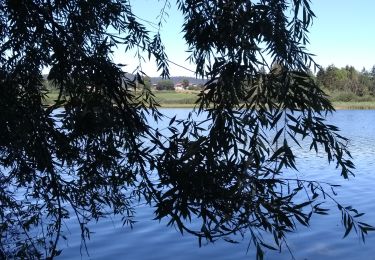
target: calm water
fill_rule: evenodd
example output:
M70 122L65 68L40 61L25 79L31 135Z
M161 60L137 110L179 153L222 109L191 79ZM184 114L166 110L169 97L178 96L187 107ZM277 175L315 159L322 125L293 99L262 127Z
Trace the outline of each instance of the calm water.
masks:
M64 253L57 259L145 259L153 260L162 259L214 259L218 260L231 259L254 259L254 247L250 247L248 253L246 253L249 241L246 237L240 244L231 244L221 241L205 245L199 248L197 239L189 235L182 236L173 228L167 228L164 222L159 223L153 220L152 210L139 204L137 211L136 220L138 221L133 228L123 227L118 219L105 219L91 226L91 230L95 232L87 243L89 255L83 249L80 255L80 236L76 223L72 220L66 223L69 228L67 233L68 241L61 244ZM373 173L375 161L375 111L366 110L362 111L358 110L340 110L330 117L329 121L340 127L344 136L351 138L350 147L356 166L355 172L357 176L349 181L343 180L333 166L326 165L326 158L312 157L310 153L299 153L298 164L301 173L305 174L306 178L329 181L332 183L341 184L342 188L336 191L340 194L335 198L344 205L352 205L361 212L367 213L362 220L375 226L375 174ZM313 216L310 228L300 227L296 233L290 234L289 239L289 245L297 259L330 259L334 258L347 259L375 259L375 233L368 235L364 245L354 232L346 238L342 239L344 232L341 222L340 214L334 207L329 216ZM285 250L281 253L268 251L264 259L291 259L290 254ZM162 111L170 115L177 114L182 118L189 112L185 109L171 109Z

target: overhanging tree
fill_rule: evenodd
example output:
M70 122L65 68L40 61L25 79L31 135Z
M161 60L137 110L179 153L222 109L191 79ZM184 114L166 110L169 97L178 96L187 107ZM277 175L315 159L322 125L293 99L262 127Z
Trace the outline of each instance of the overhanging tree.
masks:
M74 217L79 221L83 239L89 235L88 222L102 218L109 212L122 215L125 223L133 225L134 203L139 199L145 200L155 211L156 219L166 218L182 232L188 232L209 241L248 231L260 259L264 248L273 248L269 241L263 241L260 234L264 232L273 234L275 246L281 248L287 231L294 230L297 222L308 225L312 214L326 214L320 203L330 196L330 184L288 177L284 170L297 168L291 143L308 142L308 148L325 152L329 161L336 163L344 179L352 175L353 165L346 147L346 139L339 135L336 127L325 123L324 116L334 110L325 95L310 77L308 71L315 63L305 49L308 30L314 16L307 0L234 0L176 1L185 18L184 37L191 50L191 61L195 63L197 76L209 79L200 95L195 112L205 118L204 122L196 121L192 115L184 120L171 119L166 134L146 122L147 113L157 121L166 119L157 111L157 104L148 88L134 92L135 82L142 82L142 74L130 79L119 64L113 63L112 54L114 47L125 49L137 48L155 57L161 75L168 78L168 61L159 33L151 35L133 12L129 0L64 1L41 0L19 1L9 0L0 2L0 112L0 203L1 257L52 257L59 254L57 243L62 235L61 226L64 219ZM345 236L355 227L361 236L374 228L356 220L357 210L337 204L344 220ZM41 72L44 67L50 67L48 78L61 93L53 106L46 107L43 101L46 95ZM197 231L188 224L190 219L202 225Z

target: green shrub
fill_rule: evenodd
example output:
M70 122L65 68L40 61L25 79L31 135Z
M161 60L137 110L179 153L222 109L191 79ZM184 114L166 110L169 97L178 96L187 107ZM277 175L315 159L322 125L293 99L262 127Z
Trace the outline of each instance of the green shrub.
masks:
M353 92L345 91L346 92L342 91L344 92L332 92L330 96L330 100L334 102L338 102L339 101L343 102L356 101L357 97Z
M337 91L329 93L328 93L332 102L368 102L375 101L375 97L371 95L367 94L362 96L359 96L352 92L348 91Z
M159 90L172 90L176 89L174 87L174 83L170 80L162 80L157 83L156 89Z

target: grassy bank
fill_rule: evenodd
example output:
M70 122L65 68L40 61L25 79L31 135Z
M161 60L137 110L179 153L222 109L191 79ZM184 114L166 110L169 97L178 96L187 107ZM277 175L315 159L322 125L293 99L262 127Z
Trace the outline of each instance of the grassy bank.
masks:
M197 100L197 96L198 92L184 93L180 93L172 91L160 91L154 93L158 102L159 102L162 107L173 108L177 108L194 107L195 101ZM352 101L336 101L340 99L335 95L334 97L330 98L333 105L337 110L344 109L375 109L375 98L373 101L368 97L360 97L356 99L358 100Z
M334 107L339 110L342 109L359 110L366 109L371 110L375 110L375 101L365 102L356 102L351 101L347 102L332 102Z
M197 94L198 96L199 91L192 91L181 93L182 92L168 91L155 91L154 93L156 101L163 107L193 107L198 97ZM58 91L56 90L51 90L47 95L45 101L46 104L50 105L54 104L55 101L58 97Z
M163 106L178 105L184 105L193 106L198 97L198 91L185 92L165 91L156 91L154 92L157 102L159 103Z
M192 91L184 93L172 91L155 91L154 93L156 99L162 107L167 108L187 108L194 107L195 103L197 99L198 91ZM335 96L331 96L331 100L335 109L375 109L375 100L369 100L369 98L365 98L354 100L344 101L340 101L337 95L333 95ZM46 104L53 104L55 99L57 99L58 95L57 91L51 91L48 95L46 100Z

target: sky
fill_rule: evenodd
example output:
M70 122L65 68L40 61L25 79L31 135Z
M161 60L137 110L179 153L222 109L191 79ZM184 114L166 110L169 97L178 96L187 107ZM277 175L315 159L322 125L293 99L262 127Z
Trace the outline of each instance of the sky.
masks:
M358 70L366 69L370 70L375 63L375 0L312 0L311 6L316 16L313 24L310 28L310 43L306 48L315 55L315 59L321 66L326 67L333 64L337 67L344 67L347 65L352 65ZM186 52L188 48L184 42L181 27L183 23L183 18L181 13L174 4L175 0L171 0L171 5L167 10L168 14L161 30L161 36L166 48L167 55L170 60L187 68L194 71L195 66L186 61L189 54ZM141 18L150 21L157 22L159 13L164 4L164 0L131 0L133 11ZM115 52L114 58L116 62L128 64L127 71L131 72L137 67L138 59L134 58L134 54L126 53L120 49ZM194 76L193 72L174 65L170 63L170 70L171 76ZM154 61L142 63L142 70L150 76L159 76ZM149 31L157 31L153 26L148 26Z

